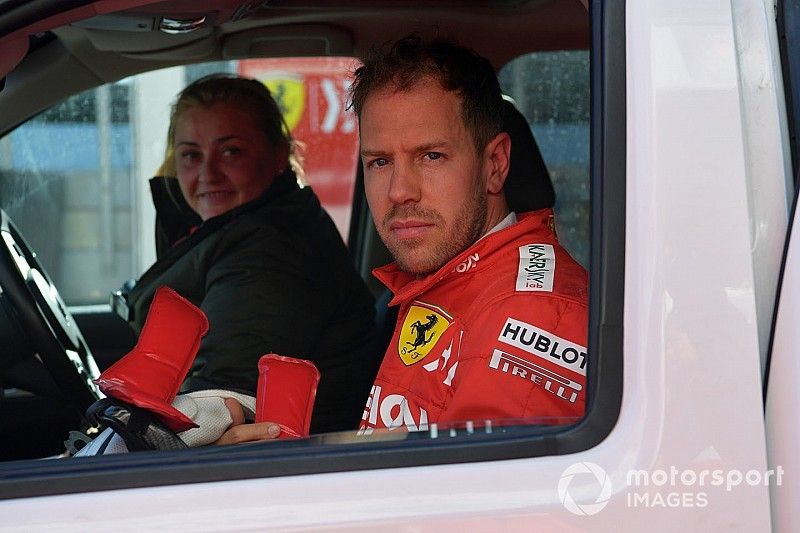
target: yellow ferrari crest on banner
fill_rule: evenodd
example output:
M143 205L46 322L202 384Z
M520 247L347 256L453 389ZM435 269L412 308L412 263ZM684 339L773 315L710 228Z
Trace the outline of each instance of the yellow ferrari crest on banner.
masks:
M302 78L273 78L263 80L264 85L267 87L278 104L285 120L290 131L294 130L303 114L305 105L305 86Z
M398 341L398 353L405 365L410 366L420 361L426 357L453 320L444 311L437 307L424 304L418 302L410 306L404 318Z

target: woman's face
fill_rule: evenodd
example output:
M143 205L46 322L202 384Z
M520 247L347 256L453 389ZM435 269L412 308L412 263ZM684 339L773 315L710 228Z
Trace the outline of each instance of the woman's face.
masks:
M250 113L230 103L216 103L209 107L199 106L189 107L178 116L175 126L174 147L177 176L181 190L188 204L204 221L257 198L271 185L277 175L284 170L287 164L287 150L273 147Z

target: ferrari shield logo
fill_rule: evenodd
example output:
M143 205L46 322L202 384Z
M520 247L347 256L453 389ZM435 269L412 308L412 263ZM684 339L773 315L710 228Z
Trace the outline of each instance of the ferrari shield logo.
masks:
M294 130L303 114L305 105L305 87L302 78L275 78L263 80L264 85L267 87L278 104L285 120L290 131Z
M426 357L453 320L443 310L437 307L418 302L410 306L404 318L398 341L398 353L405 365L413 365Z

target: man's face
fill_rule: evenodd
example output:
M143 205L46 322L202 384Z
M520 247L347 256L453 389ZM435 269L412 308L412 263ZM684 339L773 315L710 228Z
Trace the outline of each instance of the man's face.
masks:
M461 118L461 99L456 93L444 90L436 80L425 78L406 91L397 91L391 86L368 96L362 109L360 123L361 150L367 199L379 234L402 270L421 276L438 269L477 240L487 231L487 198L486 181L491 166L484 155L477 152L472 136Z

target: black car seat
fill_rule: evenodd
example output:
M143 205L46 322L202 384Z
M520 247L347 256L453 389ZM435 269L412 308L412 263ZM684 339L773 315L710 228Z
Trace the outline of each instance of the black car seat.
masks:
M510 166L504 187L505 196L510 210L519 213L553 207L555 203L555 192L548 172L528 121L515 105L511 99L504 99L504 107L503 128L511 138L511 149Z

